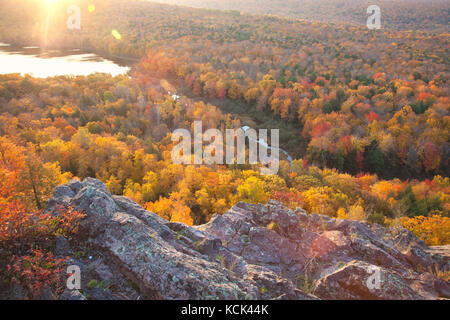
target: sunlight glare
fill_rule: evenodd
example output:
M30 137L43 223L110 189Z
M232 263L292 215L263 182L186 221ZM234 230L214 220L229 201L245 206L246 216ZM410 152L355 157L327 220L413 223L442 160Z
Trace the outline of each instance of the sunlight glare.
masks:
M118 39L116 40L121 40L122 38L121 34L116 30L114 30L116 29L112 30L112 34L114 38Z
M46 4L49 6L51 6L55 4L58 0L45 0Z

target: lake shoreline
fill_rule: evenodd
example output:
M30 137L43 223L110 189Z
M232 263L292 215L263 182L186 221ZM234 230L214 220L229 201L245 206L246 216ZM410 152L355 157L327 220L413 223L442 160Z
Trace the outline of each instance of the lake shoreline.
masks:
M120 63L122 66L131 67L137 63L141 61L142 57L130 56L114 55L104 50L99 49L91 46L89 47L78 48L73 46L63 46L65 45L43 47L39 44L33 43L28 43L20 41L13 41L2 39L0 39L0 43L6 44L12 47L30 48L33 47L48 51L58 50L59 51L63 51L80 50L80 52L88 53L92 53L109 60Z
M112 76L129 75L136 63L131 63L110 55L103 55L96 51L90 51L85 49L70 47L52 49L48 47L44 48L30 44L31 43L18 45L17 42L11 43L0 39L0 72L3 74L19 74L24 75L28 74L37 78L44 78L64 75L69 76L84 76L95 73L100 73L111 74Z

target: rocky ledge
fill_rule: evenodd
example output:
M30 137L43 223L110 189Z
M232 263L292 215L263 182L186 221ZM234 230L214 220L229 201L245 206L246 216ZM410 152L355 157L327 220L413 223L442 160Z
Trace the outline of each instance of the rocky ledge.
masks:
M223 215L214 215L209 223L195 227L168 221L144 209L126 197L113 196L102 182L89 178L82 182L75 180L56 188L46 210L53 213L58 206L71 206L87 214L80 227L86 239L81 243L70 243L64 238L58 238L54 254L71 257L70 263L81 267L82 289L63 292L59 299L297 299L437 299L450 297L450 284L436 276L449 270L449 255L432 251L409 231L402 229L393 230L366 223L332 218L315 214L307 215L303 209L292 210L275 201L269 201L267 205L239 203Z

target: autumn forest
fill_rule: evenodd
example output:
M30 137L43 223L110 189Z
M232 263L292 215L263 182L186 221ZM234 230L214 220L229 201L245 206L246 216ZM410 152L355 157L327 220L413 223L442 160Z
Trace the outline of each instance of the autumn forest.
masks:
M205 223L216 213L221 214L238 202L265 203L272 198L292 208L303 207L307 212L395 227L401 226L410 230L429 245L450 245L450 153L449 48L448 25L448 5L439 13L435 23L421 18L422 10L408 9L408 19L395 24L402 11L389 14L388 27L370 31L365 25L365 9L360 11L362 23L356 18L345 24L339 16L329 23L321 14L310 21L293 10L274 15L252 9L252 1L244 8L231 8L214 5L208 9L197 9L140 1L107 0L75 1L82 9L82 29L73 31L65 29L67 0L56 1L54 18L45 27L45 2L34 0L2 0L0 4L0 42L51 48L80 48L125 61L131 68L128 74L115 77L105 74L40 78L16 74L0 75L0 236L2 265L6 265L10 253L23 258L30 243L36 244L36 234L43 239L59 232L69 236L73 231L70 226L79 216L48 217L43 211L55 187L74 178L94 177L104 182L112 193L127 196L149 210L169 220L194 225ZM178 128L192 129L194 120L202 120L204 128L280 128L280 144L294 159L292 164L282 158L278 175L262 176L257 165L177 165L171 161L171 133ZM415 20L423 21L423 26L413 27ZM36 245L35 249L46 251L45 245ZM344 13L355 18L354 9ZM87 10L93 2L96 10ZM41 220L30 218L37 213ZM114 29L121 37L110 34Z

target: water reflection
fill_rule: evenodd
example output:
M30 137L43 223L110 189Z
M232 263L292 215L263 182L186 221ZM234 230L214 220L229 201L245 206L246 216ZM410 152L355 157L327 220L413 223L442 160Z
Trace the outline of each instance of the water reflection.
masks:
M35 77L42 78L63 75L86 75L94 73L107 73L114 76L127 73L129 69L124 62L105 59L95 54L82 52L78 49L66 50L43 50L38 47L14 47L0 42L0 74L8 74L12 73L29 74Z

